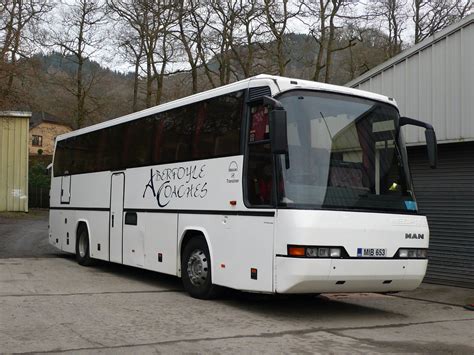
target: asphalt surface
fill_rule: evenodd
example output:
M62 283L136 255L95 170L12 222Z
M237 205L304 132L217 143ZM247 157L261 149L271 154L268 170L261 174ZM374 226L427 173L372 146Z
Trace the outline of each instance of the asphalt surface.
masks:
M474 312L463 309L462 303L473 295L473 290L424 285L412 294L385 295L369 293L357 294L329 294L316 297L277 297L231 292L221 299L213 301L203 301L190 298L183 290L179 279L130 267L102 262L93 267L81 267L74 261L74 256L57 251L47 245L47 214L41 212L25 216L0 215L0 311L0 353L58 352L122 354L129 353L206 353L217 354L334 353L338 354L375 353L474 354Z
M0 213L0 258L9 258L16 257L20 258L29 257L53 257L61 253L48 243L48 210L32 210L28 213Z

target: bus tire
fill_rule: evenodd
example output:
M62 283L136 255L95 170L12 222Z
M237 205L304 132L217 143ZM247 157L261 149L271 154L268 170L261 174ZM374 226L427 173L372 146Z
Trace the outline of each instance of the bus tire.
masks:
M185 245L182 255L181 262L181 276L184 288L192 297L200 299L212 299L217 297L220 292L219 286L212 284L212 274L210 254L206 241L201 237L193 238Z
M76 259L79 264L83 266L90 266L94 264L94 260L90 256L90 250L89 237L87 228L82 224L78 229L77 235L76 248Z

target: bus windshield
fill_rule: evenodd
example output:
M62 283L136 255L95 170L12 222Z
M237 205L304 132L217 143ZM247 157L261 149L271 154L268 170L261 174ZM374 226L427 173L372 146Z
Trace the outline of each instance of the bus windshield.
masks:
M285 208L306 208L417 212L408 170L406 150L398 124L399 114L395 107L380 102L343 95L303 90L294 90L283 94L278 97L287 112L289 156L290 168L285 168L285 156L280 157L279 170L278 206Z

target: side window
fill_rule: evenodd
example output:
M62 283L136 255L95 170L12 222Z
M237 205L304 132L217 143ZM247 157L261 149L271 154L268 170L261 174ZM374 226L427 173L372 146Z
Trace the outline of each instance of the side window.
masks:
M157 114L152 117L153 123L152 146L153 144L152 155L152 164L159 164L162 160L163 143L164 139L165 124L165 120L160 118L164 115L162 114Z
M153 120L152 117L148 117L128 122L124 125L124 137L122 147L122 162L125 167L135 167L147 165L151 164L152 146Z
M269 139L269 119L268 108L261 105L251 107L251 111L249 139L250 142L255 142L264 140Z
M160 149L154 148L154 156L159 155L160 157L159 161L154 163L166 163L180 161L191 160L191 145L194 128L194 106L186 106L165 112L160 114L159 122L155 125L155 130L161 130L160 145Z
M271 205L272 201L273 181L273 161L269 143L265 143L263 144L253 144L249 145L249 152L247 170L247 194L248 202L252 205Z
M193 159L199 159L240 154L240 133L242 121L242 114L244 99L244 95L242 91L237 92L213 98L195 105L196 107L195 131L193 141Z
M273 185L273 173L274 175L273 156L270 149L269 136L269 118L268 109L262 105L255 105L250 108L250 116L247 167L247 199L250 204L256 206L267 206L272 205Z
M100 131L96 131L72 138L72 143L74 148L73 151L71 163L71 167L72 173L79 173L92 172L96 171L96 162L95 162L97 147L99 140L97 139L100 134Z
M96 160L97 162L96 171L113 170L124 168L124 165L122 161L122 153L124 125L118 125L116 126L109 127L100 131L98 147L96 154Z
M70 166L69 166L72 159L72 150L70 144L70 139L62 140L57 142L56 150L54 160L54 164L53 168L54 172L54 176L61 176L69 174Z

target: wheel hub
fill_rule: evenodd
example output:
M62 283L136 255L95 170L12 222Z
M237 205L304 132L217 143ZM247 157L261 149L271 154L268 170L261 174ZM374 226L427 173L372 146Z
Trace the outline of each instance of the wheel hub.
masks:
M194 286L201 286L206 282L208 274L208 260L205 254L202 250L194 250L191 254L188 261L187 266L187 271L189 278L191 282Z

